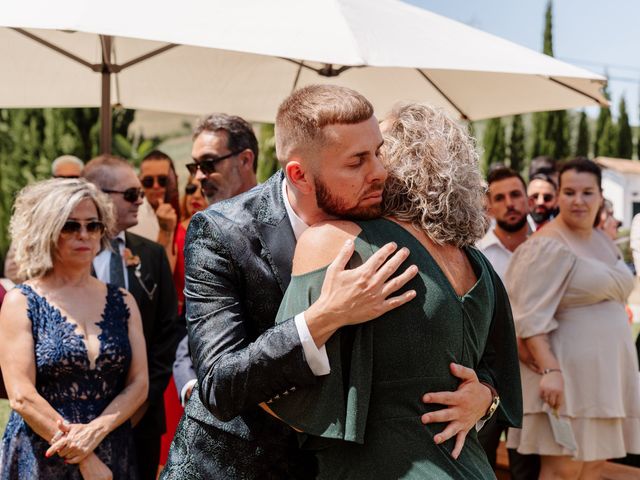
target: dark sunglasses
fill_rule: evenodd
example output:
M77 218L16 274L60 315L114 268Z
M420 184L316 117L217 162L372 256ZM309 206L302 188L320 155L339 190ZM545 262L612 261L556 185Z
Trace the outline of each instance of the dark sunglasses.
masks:
M530 199L535 201L538 197L542 196L544 202L551 202L554 198L555 197L551 194L547 194L537 193L539 194L535 194L529 195L529 197Z
M78 221L69 220L64 223L60 233L69 235L72 234L77 234L81 232L83 225L85 229L86 229L87 233L92 235L104 233L105 227L103 223L99 221L90 221L85 224Z
M124 199L125 200L131 203L133 203L144 198L145 195L143 190L139 188L133 187L123 191L109 190L105 189L101 190L106 193L115 193L122 194Z
M151 188L154 186L154 182L157 180L158 185L162 188L166 187L168 183L168 175L159 175L155 176L149 175L141 178L141 183L144 188Z
M196 184L187 184L185 187L185 194L188 195L192 195L197 191L198 187Z
M216 165L220 162L236 155L237 155L245 150L244 148L220 157L206 157L198 161L200 162L187 164L186 167L191 175L196 175L198 168L205 175L213 174L216 170Z

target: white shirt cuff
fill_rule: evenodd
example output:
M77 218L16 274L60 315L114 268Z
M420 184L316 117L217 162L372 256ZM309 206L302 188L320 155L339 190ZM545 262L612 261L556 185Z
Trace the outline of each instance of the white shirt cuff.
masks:
M187 390L191 387L195 386L196 382L197 384L197 379L192 379L187 382L183 387L180 393L180 398L182 406L185 407L186 403L186 396Z
M301 341L306 360L311 370L315 376L319 376L328 375L330 372L330 365L325 346L324 345L318 349L310 333L303 312L295 316L295 323L297 331Z

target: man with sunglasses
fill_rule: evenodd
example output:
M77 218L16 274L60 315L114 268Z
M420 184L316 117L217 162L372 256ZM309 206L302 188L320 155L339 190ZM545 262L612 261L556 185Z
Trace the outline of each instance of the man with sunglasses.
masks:
M186 165L191 176L200 181L203 193L209 205L236 196L257 185L256 175L258 152L258 142L250 124L240 117L215 112L200 120L194 129L192 153L193 162ZM190 354L186 335L178 346L173 369L174 383L183 406L189 398L196 382L196 376Z
M529 200L529 210L530 218L529 223L533 231L537 230L553 218L555 212L557 201L557 188L551 176L545 173L535 173L531 178L527 189L527 193Z
M140 167L140 173L139 178L145 194L143 202L139 209L138 224L131 228L131 232L157 242L165 248L172 270L175 266L174 237L176 226L178 221L177 206L177 198L175 208L169 198L169 186L176 183L172 159L164 153L158 150L154 150L143 158Z
M96 185L110 197L115 208L116 218L116 231L112 240L112 250L104 250L97 255L93 263L95 274L102 281L118 285L128 290L136 300L141 314L147 352L149 375L149 394L146 402L131 419L134 429L134 441L141 480L156 480L160 454L160 439L166 428L163 393L170 379L176 346L184 331L178 320L177 301L172 274L164 248L157 243L126 230L138 223L138 211L144 197L140 181L133 168L123 159L108 155L101 155L88 162L83 173L84 178Z

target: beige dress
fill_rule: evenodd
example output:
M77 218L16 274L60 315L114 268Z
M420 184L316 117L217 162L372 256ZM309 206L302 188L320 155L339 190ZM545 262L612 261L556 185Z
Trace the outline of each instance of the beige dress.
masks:
M522 429L509 429L508 446L523 454L559 455L572 456L580 462L622 457L629 453L640 453L640 386L637 357L624 305L633 285L633 277L618 255L617 248L599 232L594 230L594 243L598 245L599 252L581 252L578 256L559 228L550 223L543 236L536 236L519 247L512 257L505 281L512 306L517 335L526 338L544 333L548 334L552 350L559 362L565 383L565 404L559 412L570 419L578 448L574 455L555 442L547 415L544 411L539 389L540 375L520 363L523 386L524 416ZM608 262L596 259L610 258Z

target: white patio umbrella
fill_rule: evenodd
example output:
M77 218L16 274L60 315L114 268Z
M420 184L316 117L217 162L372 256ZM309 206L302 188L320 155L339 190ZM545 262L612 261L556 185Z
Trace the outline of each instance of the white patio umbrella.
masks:
M102 144L106 151L110 144L110 106L115 103L131 108L193 114L221 111L237 114L254 121L273 121L279 104L294 88L312 83L333 83L353 87L371 100L379 114L384 114L398 101L423 101L446 108L460 117L473 120L527 112L607 104L601 93L605 78L398 0L189 0L167 3L148 0L94 2L83 0L26 0L4 4L0 19L0 45L0 107L103 106Z

